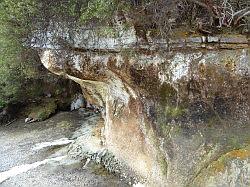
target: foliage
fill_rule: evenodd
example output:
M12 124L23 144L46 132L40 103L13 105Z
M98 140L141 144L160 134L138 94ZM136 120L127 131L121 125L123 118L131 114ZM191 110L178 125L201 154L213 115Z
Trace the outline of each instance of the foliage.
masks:
M100 20L104 20L111 16L112 12L113 12L114 2L113 0L93 0L88 3L88 7L83 10L85 11L81 13L81 21L87 21L87 20L95 18Z
M186 110L185 109L180 107L166 106L165 111L166 111L166 115L171 118L176 118L180 117L185 114Z
M38 37L43 42L52 38L48 38L48 31L51 26L54 30L50 37L58 39L57 43L52 43L58 45L59 39L65 38L65 33L70 34L63 30L69 28L73 31L86 28L99 31L96 33L101 37L105 35L114 36L116 26L120 24L124 26L134 27L137 37L147 40L147 33L154 33L158 36L167 38L172 34L174 29L187 24L192 29L196 29L204 31L204 27L216 30L223 28L246 28L249 24L249 20L250 10L244 0L220 0L216 1L194 0L173 0L169 1L161 0L52 0L0 0L0 102L0 106L17 99L21 96L21 88L23 82L35 75L31 67L33 61L28 55L30 51L29 47L32 47Z
M15 102L19 100L25 100L26 83L31 79L38 77L34 68L34 64L36 60L31 49L29 48L34 39L33 33L38 32L42 37L46 32L47 28L52 21L54 22L66 24L70 27L76 27L76 25L86 24L90 20L94 20L93 23L97 23L96 19L99 21L110 18L113 10L113 0L71 0L67 1L63 0L57 0L53 1L49 0L2 0L0 3L0 108L11 102ZM107 28L107 33L109 34L113 31Z
M51 99L52 100L49 100L43 104L39 106L34 107L29 115L29 118L36 119L34 120L42 121L46 119L56 112L57 106L56 102L55 101Z
M10 102L14 102L22 98L23 92L22 84L28 79L33 77L35 73L33 66L33 58L27 58L28 54L30 54L30 50L23 47L22 40L26 30L24 29L25 25L23 27L19 27L18 24L25 24L25 19L29 13L29 11L25 11L26 8L29 8L30 1L13 1L8 0L0 2L0 89L0 107L2 107ZM34 10L30 9L30 13Z
M48 28L52 26L54 30L58 26L57 31L52 34L55 38L62 37L60 34L60 29L67 28L74 30L86 28L95 29L99 27L107 28L108 34L111 30L111 27L116 26L118 21L124 25L129 25L135 28L136 34L140 37L145 37L145 32L149 31L163 37L168 37L169 34L173 34L173 29L180 26L187 25L192 28L204 30L204 26L217 30L221 28L238 28L247 27L247 17L250 13L246 3L241 0L221 0L217 1L193 0L173 0L169 1L161 0L52 0L4 0L0 3L1 17L6 22L11 23L9 28L12 32L19 35L28 45L34 38L33 32L39 33L39 37L47 37ZM66 33L63 30L61 33Z
M21 49L17 43L13 40L9 39L4 36L6 36L2 31L0 34L0 46L1 50L0 57L0 88L1 86L0 93L0 105L4 105L18 98L18 90L21 90L21 80L23 76L22 68L18 54L21 53Z

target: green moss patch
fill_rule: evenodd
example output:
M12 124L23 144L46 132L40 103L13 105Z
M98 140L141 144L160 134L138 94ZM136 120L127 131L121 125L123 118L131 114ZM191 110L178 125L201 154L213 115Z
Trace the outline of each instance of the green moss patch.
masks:
M47 101L44 103L42 103L42 104L31 109L31 111L29 115L29 119L30 118L34 119L38 121L42 121L48 118L53 114L56 112L57 106L56 102L55 101L51 99L52 100Z
M172 118L176 118L180 117L185 114L186 111L187 110L181 107L166 106L165 111L167 116Z

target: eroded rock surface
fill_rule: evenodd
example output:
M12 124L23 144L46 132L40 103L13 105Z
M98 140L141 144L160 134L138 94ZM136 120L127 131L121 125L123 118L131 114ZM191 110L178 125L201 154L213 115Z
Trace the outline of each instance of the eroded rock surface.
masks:
M239 42L223 36L205 39L201 37L193 38L184 38L182 43L179 39L170 41L167 47L163 41L154 45L144 46L139 44L135 47L130 43L122 46L110 44L107 39L101 40L111 45L92 46L88 48L78 45L67 50L49 49L43 49L41 59L45 67L56 74L65 76L81 85L84 96L91 103L100 107L102 111L102 116L105 122L101 135L103 143L107 149L119 159L123 161L138 175L142 177L142 181L150 185L155 184L165 186L183 186L192 185L200 176L204 176L204 181L210 181L210 177L201 173L213 162L226 153L234 150L243 149L249 145L250 130L249 115L249 54L248 41L244 36L240 36ZM242 182L243 186L249 184L249 179L245 178ZM225 177L228 184L232 182L229 178ZM249 163L249 159L245 159L244 164ZM224 172L225 176L230 174Z
M33 123L25 124L23 119L19 119L8 126L0 126L0 186L3 187L14 187L18 186L23 187L32 186L47 187L45 186L58 187L65 186L69 187L76 186L91 186L95 187L104 186L129 186L126 182L122 181L118 177L108 173L103 166L92 161L85 167L83 167L86 161L86 157L78 157L70 147L75 147L78 143L78 139L84 138L90 140L93 149L98 150L101 146L99 141L95 145L92 140L97 140L92 135L92 131L94 131L98 134L99 130L95 131L95 127L99 124L100 115L91 111L62 112L45 121ZM87 154L87 149L79 150L82 155ZM74 154L76 157L72 158Z

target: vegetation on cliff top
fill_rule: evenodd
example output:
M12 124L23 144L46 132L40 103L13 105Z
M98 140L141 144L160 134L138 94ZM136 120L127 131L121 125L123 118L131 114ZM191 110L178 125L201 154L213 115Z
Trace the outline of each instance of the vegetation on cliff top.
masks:
M173 29L186 25L187 29L192 32L196 31L208 34L225 30L237 30L241 32L249 32L249 18L250 10L245 0L221 0L217 1L193 0L173 0L171 1L159 0L67 0L0 0L0 84L1 88L0 93L0 107L17 99L22 94L20 93L23 82L35 75L32 69L32 64L33 58L29 49L38 40L43 42L49 39L47 31L50 26L54 27L78 29L84 28L95 29L99 27L105 28L102 34L113 32L112 28L122 24L126 29L126 26L134 28L138 37L147 40L147 34L149 33L155 36L166 37L173 34ZM65 47L64 38L59 31L52 34L56 42L55 45L61 45ZM39 37L35 38L34 33Z

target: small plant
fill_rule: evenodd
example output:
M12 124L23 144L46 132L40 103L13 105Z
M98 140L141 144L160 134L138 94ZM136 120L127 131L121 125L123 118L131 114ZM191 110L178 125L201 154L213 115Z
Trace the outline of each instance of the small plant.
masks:
M0 109L6 106L6 102L2 100L0 100Z
M166 111L166 115L171 118L176 118L181 117L184 113L185 115L186 109L176 106L177 107L171 106L166 106L165 111Z

